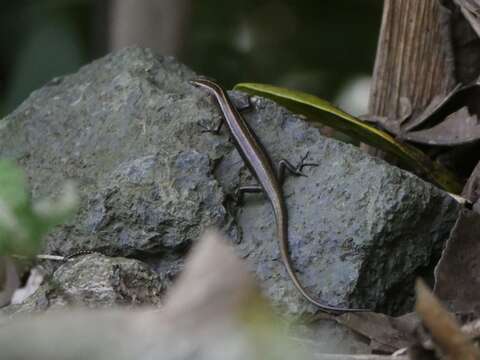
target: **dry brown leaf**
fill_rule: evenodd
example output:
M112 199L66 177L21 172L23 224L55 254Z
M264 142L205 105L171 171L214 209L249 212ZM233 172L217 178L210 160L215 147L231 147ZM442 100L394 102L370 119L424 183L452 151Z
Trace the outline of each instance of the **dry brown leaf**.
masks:
M480 123L478 119L480 112L477 104L477 100L480 95L480 86L477 80L471 84L463 86L459 85L455 88L442 99L435 98L422 114L406 122L401 128L401 132L397 135L406 140L417 143L436 146L455 146L468 144L476 141L480 139Z
M448 240L439 262L435 270L435 284L434 291L436 296L446 303L451 311L464 314L475 313L480 316L480 244L479 240L480 228L480 214L467 210L462 210Z
M412 142L437 146L453 146L471 143L480 139L480 124L477 115L471 115L467 107L462 107L461 109L449 115L439 124L428 129L409 132L403 136L404 139Z
M347 327L353 331L366 337L371 341L370 346L373 353L392 353L399 349L409 346L415 340L412 336L414 328L419 324L418 318L409 314L405 316L395 318L382 314L369 312L365 313L350 313L344 314L335 318L337 322Z
M469 144L480 140L480 122L478 118L480 114L480 110L477 99L480 97L480 84L478 79L469 85L458 85L444 97L435 97L420 115L412 117L409 108L408 101L404 99L403 104L405 115L396 121L390 119L370 117L368 121L376 124L388 132L395 135L401 139L420 144L435 146L456 146Z
M460 8L462 13L470 24L479 37L480 35L480 0L453 0Z
M452 96L458 92L461 88L463 87L459 84L446 95L442 97L443 96L435 96L426 108L417 116L413 118L408 119L404 122L402 130L406 132L411 131L420 127L431 118L431 116L435 114L443 108L446 103L450 100Z

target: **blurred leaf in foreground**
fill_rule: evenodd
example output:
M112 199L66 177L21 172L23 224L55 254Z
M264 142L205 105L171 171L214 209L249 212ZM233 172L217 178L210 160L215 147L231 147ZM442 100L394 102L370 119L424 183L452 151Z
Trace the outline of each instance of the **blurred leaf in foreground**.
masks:
M42 237L54 226L64 221L73 214L77 206L78 200L72 184L67 184L61 197L55 202L44 200L32 205L28 192L26 179L24 173L11 162L2 160L0 164L0 255L18 255L31 256L35 254L40 247Z
M454 316L443 306L439 300L430 290L420 278L416 284L416 300L415 309L423 324L432 338L433 344L438 353L444 354L445 358L451 360L474 360L480 358L480 351L466 335L462 331L459 324Z

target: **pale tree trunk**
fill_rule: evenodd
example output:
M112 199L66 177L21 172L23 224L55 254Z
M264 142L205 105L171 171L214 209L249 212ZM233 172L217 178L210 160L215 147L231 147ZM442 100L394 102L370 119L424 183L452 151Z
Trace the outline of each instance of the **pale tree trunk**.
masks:
M444 40L449 36L445 32L449 27L445 22L439 0L385 0L382 23L369 103L369 115L373 117L383 117L391 121L400 121L407 111L417 114L428 105L435 96L445 95L455 84L455 71L451 53L451 43ZM370 152L375 153L371 148Z
M115 50L127 46L137 45L154 49L158 53L164 55L171 55L178 56L183 47L186 29L190 13L191 0L112 0L111 4L110 21L110 49Z
M369 105L369 116L373 119L383 118L391 129L402 129L400 125L408 115L413 119L429 105L435 97L443 97L457 85L477 83L480 78L480 19L478 15L479 0L384 0L384 10ZM473 174L464 193L470 193L472 187L476 192L471 201L478 201L480 178L478 159L480 148L479 141L460 146L424 149L437 161L452 169L460 176L467 179L476 165L477 169ZM462 100L470 113L480 117L480 107L475 93L471 93ZM372 154L384 157L378 150L364 146Z

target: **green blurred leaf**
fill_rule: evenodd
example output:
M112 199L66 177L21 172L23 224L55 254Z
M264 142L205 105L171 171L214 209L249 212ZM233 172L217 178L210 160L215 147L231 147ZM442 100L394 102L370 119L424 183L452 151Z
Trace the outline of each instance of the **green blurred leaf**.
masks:
M27 187L24 174L21 170L17 168L15 164L5 160L0 160L0 200L7 206L13 209L24 208L28 203L28 197L26 191Z
M309 122L329 126L350 136L355 139L375 147L392 155L400 161L402 165L414 171L419 175L427 178L440 187L449 192L457 194L461 192L462 188L461 184L455 175L438 163L431 160L428 156L418 149L410 145L398 141L389 134L370 125L336 107L330 103L313 95L298 91L265 84L251 83L240 83L235 86L235 90L243 91L252 95L258 95L271 99L284 106L291 111L306 116Z
M10 252L18 250L21 254L28 253L36 247L29 235L28 227L24 223L32 221L29 198L27 192L27 187L24 173L12 163L3 159L0 163L0 255L4 255Z
M13 163L6 161L0 161L0 255L14 255L32 256L36 254L41 245L42 237L55 226L68 219L74 212L78 203L76 194L71 184L66 187L63 195L56 202L44 200L34 204L30 201L25 176Z

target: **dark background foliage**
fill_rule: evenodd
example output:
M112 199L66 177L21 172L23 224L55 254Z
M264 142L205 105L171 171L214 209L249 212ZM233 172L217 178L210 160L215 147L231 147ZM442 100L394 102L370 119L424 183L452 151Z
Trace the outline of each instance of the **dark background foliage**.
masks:
M378 0L353 1L349 0L246 0L239 2L216 0L191 1L183 48L177 55L182 61L200 73L216 78L227 86L243 81L267 82L307 90L332 101L348 81L357 76L371 74L381 18L382 1ZM4 2L0 16L0 115L4 115L15 108L32 91L56 76L76 71L81 65L107 53L109 49L109 27L111 14L109 0L17 0Z

